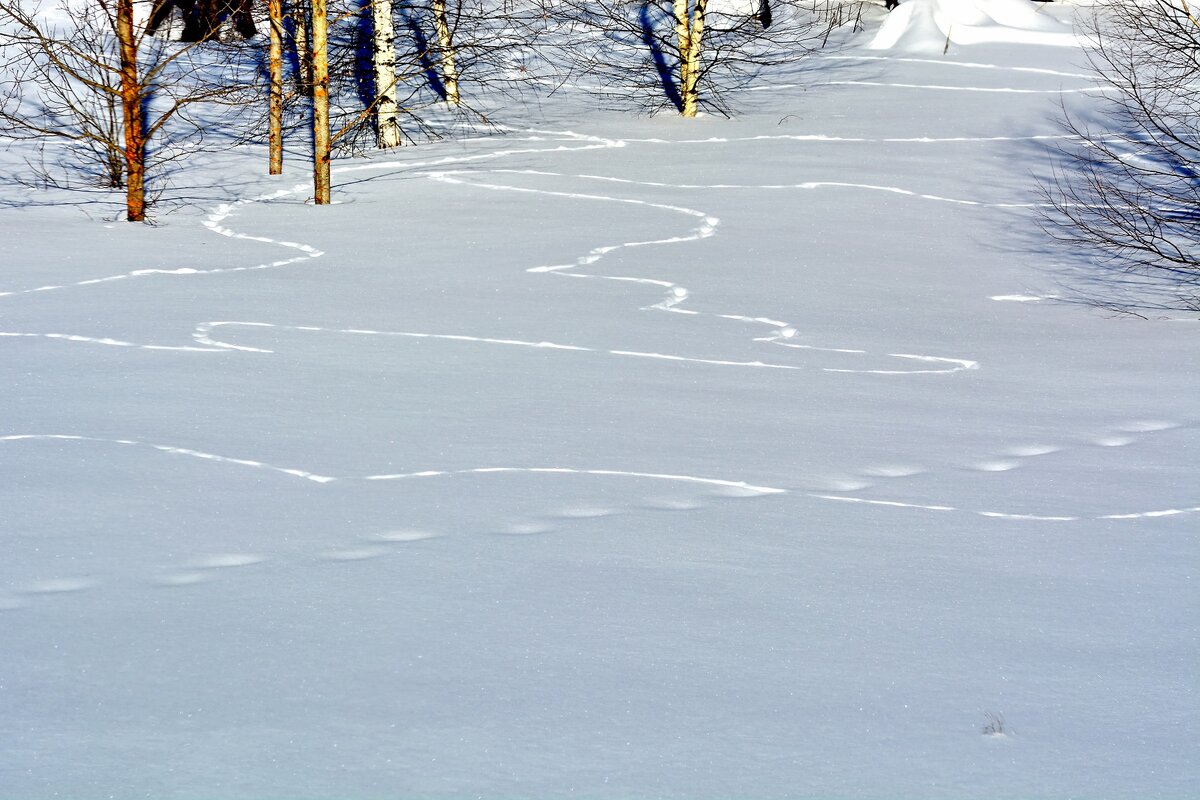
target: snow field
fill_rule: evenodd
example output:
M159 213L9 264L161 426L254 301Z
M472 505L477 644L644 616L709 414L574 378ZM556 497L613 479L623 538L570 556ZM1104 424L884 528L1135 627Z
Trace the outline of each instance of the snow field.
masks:
M64 208L6 208L7 225L66 234L7 242L0 278L0 338L9 390L0 442L0 528L8 555L0 567L3 796L550 796L1186 796L1196 779L1194 570L1199 436L1195 346L1187 325L1120 321L1068 302L1075 265L1023 248L1037 196L1028 176L1053 138L1053 98L1089 96L1067 49L977 44L945 62L857 53L809 91L779 79L740 120L648 120L580 111L569 127L553 120L516 127L505 136L441 144L338 166L334 208L307 207L297 164L281 183L255 176L247 155L203 165L232 195L146 231L102 227ZM988 712L1004 714L1006 735L982 736Z

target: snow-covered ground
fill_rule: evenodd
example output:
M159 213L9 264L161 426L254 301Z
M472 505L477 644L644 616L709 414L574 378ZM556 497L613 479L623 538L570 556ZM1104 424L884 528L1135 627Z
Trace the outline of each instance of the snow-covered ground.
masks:
M749 93L741 117L685 120L586 111L589 98L565 90L506 135L445 142L338 164L334 207L311 207L299 151L283 179L264 178L258 149L197 160L170 191L189 204L150 227L101 221L117 209L5 186L0 245L0 797L43 797L1188 797L1199 783L1197 566L1200 514L1200 379L1195 319L1120 319L1071 299L1094 288L1083 258L1046 250L1035 225L1036 173L1044 173L1059 99L1084 108L1098 97L1078 51L1050 29L943 43L916 23L934 18L933 0L913 0L913 27L890 32L893 44L939 44L934 56L880 47L878 16L853 47Z

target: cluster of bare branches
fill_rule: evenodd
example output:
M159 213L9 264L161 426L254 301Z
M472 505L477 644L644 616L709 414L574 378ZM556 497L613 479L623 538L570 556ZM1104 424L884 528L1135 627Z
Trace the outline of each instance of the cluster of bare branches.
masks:
M126 191L126 216L132 221L145 220L147 168L163 166L202 145L207 137L224 134L226 126L213 127L213 108L238 106L253 86L229 68L230 60L148 35L135 24L133 0L96 0L57 7L60 16L46 15L26 0L0 0L0 132L11 138L33 138L42 143L43 160L33 168L46 183L67 182L74 173L97 185ZM203 120L193 112L202 104L208 107Z
M315 201L328 202L328 168L332 152L385 148L438 135L438 124L489 123L492 110L528 91L539 91L571 81L595 84L644 109L670 108L688 117L705 108L729 114L729 93L748 84L761 70L805 56L830 32L810 0L50 0L55 15L42 14L38 0L0 0L0 136L34 138L57 158L34 166L45 181L62 183L72 172L105 187L126 189L128 219L145 219L147 167L162 167L216 135L227 141L266 138L270 145L269 172L281 171L283 139L299 134L312 143Z
M1044 226L1049 234L1077 250L1096 254L1103 265L1158 280L1174 287L1174 306L1200 310L1200 118L1200 95L1195 91L1200 78L1200 20L1186 0L1107 1L1098 6L1090 31L1096 45L1089 52L1091 66L1106 87L1100 118L1090 121L1075 115L1064 115L1076 143L1063 149L1063 159L1045 191L1055 210ZM1127 311L1138 302L1132 298Z
M527 0L499 0L494 6L486 0L266 0L266 18L257 26L268 38L268 55L261 69L273 101L268 128L283 137L306 135L314 114L328 115L328 141L331 154L349 155L440 138L448 128L489 124L490 109L515 99L523 91L535 85L529 64L540 34L541 7ZM317 29L322 29L323 47L317 46Z
M335 103L335 127L345 131L339 142L353 151L371 144L370 130L378 133L379 102L394 103L404 121L405 140L416 141L439 136L437 120L451 118L458 123L488 123L494 107L516 99L542 82L550 83L548 63L535 57L547 29L547 12L538 0L374 0L361 5L357 0L344 0L344 13L332 15L338 21L331 27L329 60L332 97ZM380 71L380 52L386 53L390 66ZM388 146L376 136L376 146Z
M577 39L571 44L569 61L575 72L596 82L602 92L625 100L633 99L648 111L671 110L689 118L703 109L728 115L732 109L729 95L746 86L765 69L797 61L819 47L824 29L811 3L794 0L564 0L559 4L574 23Z

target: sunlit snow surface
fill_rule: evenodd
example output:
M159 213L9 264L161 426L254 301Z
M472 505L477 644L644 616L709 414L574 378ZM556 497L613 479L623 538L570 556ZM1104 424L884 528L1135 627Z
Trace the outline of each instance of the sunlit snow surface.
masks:
M283 179L266 179L258 149L197 157L167 194L187 204L152 227L107 223L117 205L5 185L0 246L0 477L0 797L1083 797L1188 797L1198 782L1196 533L1200 526L1200 384L1195 320L1164 313L1133 321L1073 301L1082 291L1134 291L1099 281L1083 259L1044 249L1034 222L1059 100L1087 110L1097 95L1077 49L1008 42L942 46L936 57L852 48L759 84L735 120L647 118L588 110L592 98L565 86L533 120L509 110L507 134L449 141L337 164L334 207L312 207L300 151ZM877 42L877 18L856 42Z
M906 0L892 12L878 29L868 47L892 52L911 51L941 54L952 44L1012 43L1066 46L1076 46L1079 42L1070 26L1046 12L1046 3L1030 3L1026 0Z

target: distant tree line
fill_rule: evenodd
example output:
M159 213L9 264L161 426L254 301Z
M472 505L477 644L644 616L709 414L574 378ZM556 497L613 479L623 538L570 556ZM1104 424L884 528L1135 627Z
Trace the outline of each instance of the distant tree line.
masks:
M126 192L126 217L134 222L146 219L148 167L169 164L208 138L268 140L270 172L281 171L284 137L312 126L315 202L329 201L328 165L333 148L394 147L433 132L425 113L438 105L463 119L490 120L476 103L557 86L564 81L589 79L634 99L645 110L669 109L688 117L706 109L729 114L728 92L749 83L764 68L806 56L832 24L804 0L331 0L61 0L47 9L36 0L0 0L0 135L38 140L41 153L59 153L33 166L41 180L62 185L74 175ZM224 110L227 125L213 126ZM261 114L245 113L261 103Z
M144 221L153 198L146 177L208 142L268 141L268 171L280 172L285 137L312 144L314 200L330 202L329 165L333 149L391 148L437 133L433 119L472 119L487 125L493 112L528 92L551 93L563 83L588 84L612 102L692 117L705 110L729 114L732 94L756 80L762 70L804 57L829 40L832 29L859 20L827 0L50 0L0 0L0 135L34 140L41 155L30 164L35 179L63 186L80 179L125 192L127 220ZM1174 305L1200 309L1200 78L1200 19L1186 0L1101 0L1089 29L1095 46L1085 51L1106 89L1101 123L1067 116L1074 137L1046 191L1054 210L1043 226L1052 236L1119 269L1163 279L1176 290Z

